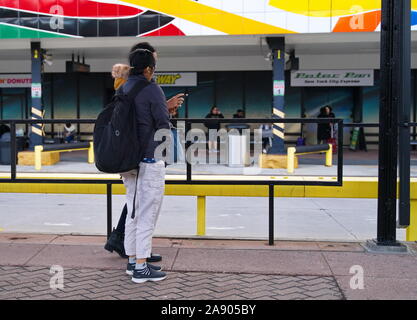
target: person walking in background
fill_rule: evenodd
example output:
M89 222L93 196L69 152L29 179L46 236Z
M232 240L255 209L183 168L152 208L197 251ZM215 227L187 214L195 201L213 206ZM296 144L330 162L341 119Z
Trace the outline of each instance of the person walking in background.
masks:
M324 144L328 143L328 140L332 138L332 134L333 128L331 123L320 123L318 124L317 133L317 144ZM335 118L335 116L333 112L332 113L332 109L328 104L320 109L320 114L319 112L318 118Z
M210 119L216 119L224 118L224 117L220 110L215 106L214 105L211 109L209 114L207 114L205 118ZM210 140L210 135L208 134L209 139L208 140L209 152L218 152L217 147L217 138L216 136L216 140ZM206 122L205 125L206 126L208 130L213 129L217 130L217 132L220 128L220 123L216 122Z

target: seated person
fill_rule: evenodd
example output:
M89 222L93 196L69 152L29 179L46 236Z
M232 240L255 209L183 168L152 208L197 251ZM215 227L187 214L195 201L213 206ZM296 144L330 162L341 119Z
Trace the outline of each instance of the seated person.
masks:
M66 123L64 127L65 131L64 135L65 137L65 143L69 143L73 141L75 137L75 126L70 123Z
M10 142L11 138L10 133L10 129L7 125L3 124L0 124L0 141L3 142Z
M240 109L239 108L233 116L233 118L245 118L245 115L244 110Z

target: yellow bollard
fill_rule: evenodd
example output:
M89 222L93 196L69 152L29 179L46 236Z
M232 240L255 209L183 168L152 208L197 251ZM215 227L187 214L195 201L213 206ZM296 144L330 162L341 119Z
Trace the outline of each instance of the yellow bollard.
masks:
M197 235L200 236L204 236L206 233L206 197L204 196L197 196Z
M94 155L94 147L93 142L90 142L90 146L88 150L88 163L93 164L95 160Z
M289 147L287 150L287 172L290 173L294 173L294 167L295 155L296 149L293 147Z
M332 146L333 145L329 144L329 149L326 151L326 155L325 166L331 167L332 165Z
M41 170L42 162L42 156L43 146L41 145L37 145L39 146L35 146L34 151L35 149L35 169L37 170Z
M410 225L407 227L406 232L406 241L417 241L417 199L410 199Z

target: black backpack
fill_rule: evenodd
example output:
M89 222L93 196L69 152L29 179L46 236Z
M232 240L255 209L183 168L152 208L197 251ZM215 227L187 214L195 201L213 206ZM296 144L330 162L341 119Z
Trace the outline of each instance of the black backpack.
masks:
M143 155L144 151L139 144L136 127L136 114L134 100L141 90L151 83L140 79L129 92L128 94L124 94L122 89L116 93L112 100L98 116L95 124L93 136L94 140L94 145L95 163L98 170L107 173L120 173L129 171L138 168L141 159Z

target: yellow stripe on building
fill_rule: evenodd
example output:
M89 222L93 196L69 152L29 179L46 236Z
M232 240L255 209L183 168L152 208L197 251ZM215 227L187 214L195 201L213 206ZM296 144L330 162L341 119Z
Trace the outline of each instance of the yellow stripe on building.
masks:
M278 109L274 108L273 113L280 118L285 118L285 113L281 111Z
M42 111L39 110L33 107L31 109L32 114L34 114L39 117L43 117L43 115ZM32 118L33 120L33 117Z
M381 9L381 0L357 0L353 1L339 0L314 0L316 1L304 0L291 1L281 0L270 0L269 5L285 11L312 17L332 17L337 16L352 15ZM412 1L413 7L417 4L417 1Z
M293 31L281 28L247 18L242 16L218 9L196 2L188 0L123 0L122 2L135 5L176 17L229 34L268 34L293 33Z
M282 139L284 139L284 135L283 132L280 131L276 129L273 129L273 134L277 136Z
M33 133L34 133L40 136L43 136L43 130L41 130L35 127L33 127L31 128L32 132Z

